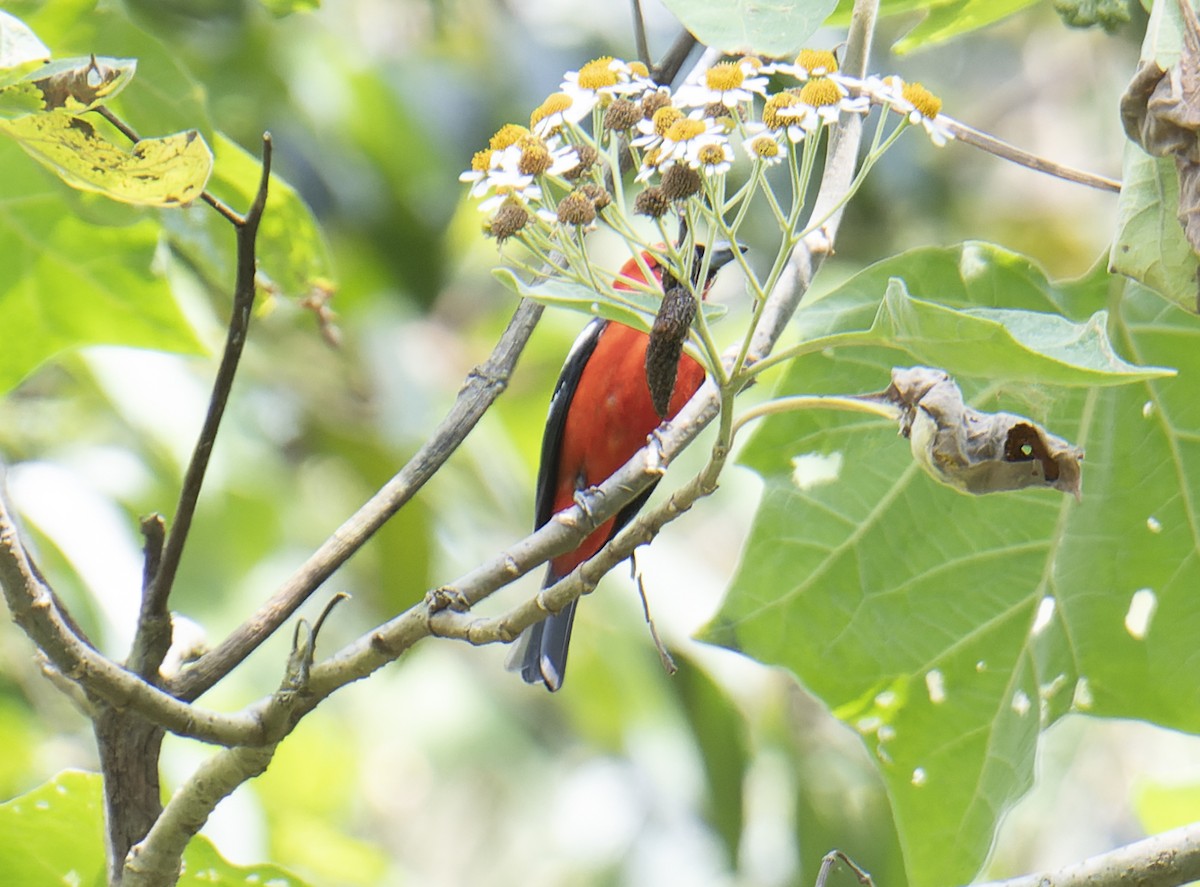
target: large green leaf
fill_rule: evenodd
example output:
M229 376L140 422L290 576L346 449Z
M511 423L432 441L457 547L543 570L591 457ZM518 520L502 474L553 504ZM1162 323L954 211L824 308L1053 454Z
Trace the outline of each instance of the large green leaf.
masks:
M68 190L36 167L15 144L0 139L0 332L4 333L0 353L0 393L6 392L42 363L64 350L92 344L114 344L200 354L202 349L161 276L152 269L158 241L158 225L146 218L121 226L91 225L73 211Z
M961 884L980 869L1002 812L1031 784L1038 731L1070 708L1200 731L1200 662L1193 654L1200 614L1189 602L1200 582L1200 518L1192 492L1200 487L1200 410L1193 392L1200 377L1200 322L1141 287L1116 295L1107 274L1056 287L1021 258L970 243L960 248L921 250L875 265L800 314L809 335L858 326L878 309L888 278L901 277L912 292L964 310L1001 304L1025 310L1059 310L1072 319L1086 318L1118 298L1109 331L1131 359L1179 367L1179 376L1105 388L1065 389L1011 382L1003 366L975 379L947 365L982 409L1012 407L1085 447L1083 503L1042 490L972 499L941 487L919 472L891 422L807 412L774 416L761 424L743 458L764 480L763 499L728 597L706 637L792 671L841 718L859 730L888 787L913 885ZM898 355L892 348L827 349L794 362L780 382L780 394L881 390ZM1133 602L1138 591L1152 618L1142 625Z
M877 315L864 341L904 350L919 362L940 366L955 366L958 374L988 376L993 374L1010 381L1045 382L1063 385L1108 385L1171 374L1170 370L1137 367L1121 359L1113 351L1106 335L1108 312L1099 310L1083 323L1072 323L1056 314L1015 309L984 308L958 309L910 296L903 280L891 279L888 285Z
M80 885L84 887L103 887L105 880L102 779L98 773L68 770L36 789L0 805L0 868L5 884L39 887L53 885ZM275 865L236 866L225 860L207 839L199 835L190 842L184 854L184 871L178 883L181 887L239 887L249 884L271 884L280 887L305 887L301 880Z
M105 882L105 861L103 845L103 815L100 777L96 774L69 770L59 774L51 781L19 797L0 805L0 868L6 883L31 886L76 884L85 887L101 887Z
M701 43L729 52L751 52L774 56L794 54L822 24L836 5L836 0L732 0L664 0L664 4Z

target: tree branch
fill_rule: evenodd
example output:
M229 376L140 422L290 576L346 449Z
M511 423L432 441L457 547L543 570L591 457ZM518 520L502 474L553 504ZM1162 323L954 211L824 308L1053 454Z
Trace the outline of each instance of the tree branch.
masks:
M253 616L231 633L222 643L187 667L171 685L172 692L185 700L194 700L232 670L286 620L334 571L353 555L393 514L413 497L455 451L496 398L503 392L519 357L543 310L538 304L522 300L487 362L472 370L449 413L408 463L311 555Z
M215 379L209 407L185 476L176 512L163 549L161 563L147 594L149 600L144 609L165 609L180 562L211 455L245 344L255 298L256 250L257 231L267 202L273 146L268 133L263 136L262 172L257 193L244 218L236 224L237 264L233 304L223 356ZM135 638L135 651L143 644L141 636Z
M1034 874L976 885L976 887L1121 887L1133 883L1141 887L1173 887L1200 879L1200 823L1193 823L1078 862L1057 871Z
M951 118L939 115L940 120L944 122L957 140L1024 167L1075 183L1098 189L1119 193L1122 186L1119 180L1072 168L1027 151Z
M149 720L181 735L224 745L261 744L266 740L266 730L259 710L253 707L235 715L222 715L198 709L163 692L101 654L73 632L56 605L52 591L33 566L19 538L17 527L4 498L0 495L0 587L13 618L63 677L81 687L90 698L102 700L118 710L133 709Z

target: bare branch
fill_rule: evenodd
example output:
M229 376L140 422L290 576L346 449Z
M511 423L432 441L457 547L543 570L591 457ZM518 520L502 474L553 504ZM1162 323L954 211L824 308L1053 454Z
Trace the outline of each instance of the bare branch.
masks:
M1066 166L1027 151L951 118L939 115L940 122L944 122L957 140L1022 166L1075 183L1102 190L1120 193L1121 181Z
M684 28L658 65L651 71L652 79L657 83L667 85L673 81L697 42L694 36Z
M383 488L337 529L273 595L259 611L226 638L222 643L187 667L171 687L180 698L194 700L236 666L271 634L331 575L432 477L472 430L480 418L505 388L519 357L542 312L542 306L522 300L488 360L470 373L454 405L427 441L410 460Z
M150 721L185 736L225 745L263 744L267 731L259 709L252 708L235 715L222 715L198 709L168 695L102 655L73 631L61 613L51 590L33 566L19 538L17 528L5 501L0 496L0 588L14 620L33 641L63 678L81 686L89 696L106 702L118 710L134 709Z
M632 0L631 4L633 20L633 26L637 56L640 61L647 66L651 64L645 24L644 14L640 0Z
M274 754L275 745L261 747L229 749L217 753L204 762L180 789L176 791L143 840L132 848L124 863L121 882L122 887L159 887L175 883L178 878L183 853L187 844L204 825L215 806L243 783L265 771Z
M1084 860L1054 872L1034 874L976 885L976 887L1120 887L1133 883L1143 887L1173 887L1200 879L1200 823L1193 823Z
M149 606L165 608L172 588L211 455L236 374L248 331L256 290L255 284L256 262L255 253L258 227L266 204L270 176L272 145L269 134L264 134L261 178L255 198L245 217L237 226L237 264L233 306L223 355L215 380L208 410L183 482L180 498L162 555L162 560L148 595L153 599Z

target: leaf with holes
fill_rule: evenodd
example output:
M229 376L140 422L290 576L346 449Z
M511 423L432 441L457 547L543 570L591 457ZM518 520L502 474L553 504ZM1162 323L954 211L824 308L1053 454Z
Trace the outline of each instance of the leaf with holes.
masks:
M889 421L810 412L773 415L759 426L742 459L764 479L763 499L725 603L706 632L707 639L790 670L861 736L886 781L913 887L967 882L981 868L1002 812L1030 786L1039 731L1069 710L1138 718L1181 729L1200 730L1200 661L1193 654L1200 618L1193 595L1200 582L1200 415L1194 393L1200 378L1200 320L1130 283L1108 327L1120 350L1136 361L1178 367L1180 375L1103 388L1052 388L1008 381L1001 366L992 377L955 372L974 407L1027 414L1086 448L1083 503L1042 490L975 498L962 495L923 476ZM1058 310L1079 323L1110 302L1111 277L1098 272L1077 283L1051 284L1021 257L969 244L953 249L917 250L872 267L800 313L807 333L858 327L877 310L889 278L902 278L913 293L965 312L1003 300L1016 309ZM779 384L779 394L867 392L882 389L898 356L894 349L833 347L795 361Z
M159 138L144 138L128 149L115 145L98 132L89 122L64 111L24 115L12 120L0 120L0 132L12 138L32 157L73 188L99 193L114 200L135 205L170 207L190 203L201 195L212 169L212 153L198 132L191 130Z

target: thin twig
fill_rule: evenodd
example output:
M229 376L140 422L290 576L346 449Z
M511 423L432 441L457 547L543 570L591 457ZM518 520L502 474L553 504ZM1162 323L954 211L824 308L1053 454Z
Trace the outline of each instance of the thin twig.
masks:
M105 105L100 105L93 109L116 128L128 139L135 144L141 140L137 132ZM244 223L245 219L217 197L207 190L201 192L202 199L234 225L240 225Z
M1075 169L1034 154L944 115L939 115L939 123L944 123L958 141L978 148L1001 158L1025 167L1075 183L1102 190L1120 192L1122 182L1111 178Z
M832 850L823 857L813 887L825 887L828 878L837 862L841 862L849 868L863 887L873 887L873 880L869 874L849 858L846 854L839 850Z
M223 745L262 744L266 739L266 729L257 706L233 715L222 715L200 709L170 696L101 654L74 631L56 603L53 592L33 565L19 538L16 524L4 497L0 494L0 588L13 619L31 639L53 667L67 680L75 683L93 700L100 700L119 710L130 709L178 734Z
M255 279L256 263L255 253L258 227L265 209L270 177L272 146L269 134L264 134L262 168L259 186L253 202L241 223L236 226L237 264L233 305L222 359L217 372L207 413L183 482L179 501L163 552L162 560L149 594L159 599L164 608L172 589L223 415L230 395L248 332L256 291Z
M654 620L651 615L645 586L644 577L637 565L636 556L631 556L630 560L632 577L635 579L640 599L642 604L644 617L650 632L652 640L658 653L664 669L669 676L677 673L678 667L670 653L660 638Z

